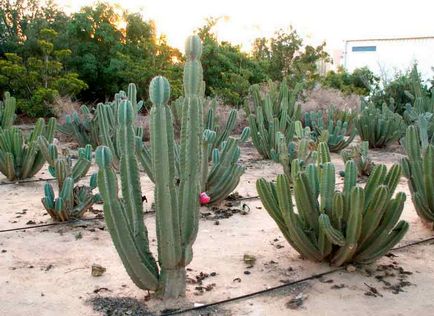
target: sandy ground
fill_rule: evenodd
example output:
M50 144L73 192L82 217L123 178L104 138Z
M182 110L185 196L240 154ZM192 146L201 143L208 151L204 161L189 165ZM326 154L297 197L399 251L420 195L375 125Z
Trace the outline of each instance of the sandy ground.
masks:
M153 299L145 302L146 292L136 288L127 275L113 246L102 219L69 224L0 233L0 315L147 315L146 310L157 311L165 308L160 301ZM426 243L395 251L374 264L349 272L344 269L320 278L300 283L267 293L200 311L184 313L195 315L406 315L414 314L431 315L434 307L434 244ZM225 212L218 214L206 208L201 208L202 216L198 237L194 246L195 256L188 269L189 282L185 307L218 301L270 288L334 269L325 264L318 264L303 260L286 242L258 199L250 199L238 205L224 206ZM43 224L52 222L41 205L44 181L19 184L0 185L0 230ZM242 197L256 196L255 182L258 177L273 179L282 171L280 165L267 161L262 161L250 145L242 149L242 159L249 166L237 190ZM421 223L415 212L409 194L403 216L412 225L401 245L430 237L434 234ZM400 154L383 150L370 153L374 161L390 164L399 160ZM153 185L143 174L142 181L143 191L148 198L147 209L151 207ZM152 241L152 249L156 248L155 237L154 214L147 214L145 219ZM95 263L107 268L101 277L91 277L91 267ZM247 254L257 259L250 268L242 259ZM344 168L339 156L334 154L333 158L338 171ZM86 214L86 219L101 215L99 205L93 213ZM409 193L404 177L397 189ZM50 178L44 168L34 179ZM1 175L0 182L7 181Z

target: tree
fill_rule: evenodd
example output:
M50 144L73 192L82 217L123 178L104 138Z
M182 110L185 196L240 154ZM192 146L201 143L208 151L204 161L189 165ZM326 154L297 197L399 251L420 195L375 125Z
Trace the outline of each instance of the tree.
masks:
M202 60L204 75L204 80L206 83L206 95L222 97L223 101L232 105L237 105L241 104L244 98L248 93L248 89L251 84L258 83L267 79L260 65L247 54L242 52L239 46L226 42L219 42L213 30L218 22L217 18L209 18L204 26L198 29L197 32L203 43L203 54Z
M39 116L52 114L50 106L58 95L73 97L87 87L86 83L78 78L78 74L64 70L63 63L71 54L71 51L67 49L56 50L53 43L57 36L57 32L52 29L43 28L37 38L38 48L37 54L25 59L15 53L4 53L5 58L0 59L0 92L10 91L18 100L18 108L22 111L31 116Z
M275 33L273 37L269 39L265 38L257 38L254 42L252 50L253 57L265 70L269 78L273 80L280 81L287 77L289 84L303 81L311 85L319 78L318 69L318 63L321 61L329 61L329 55L324 51L325 43L316 47L309 45L303 46L303 41L296 31L291 28L289 33L280 30Z

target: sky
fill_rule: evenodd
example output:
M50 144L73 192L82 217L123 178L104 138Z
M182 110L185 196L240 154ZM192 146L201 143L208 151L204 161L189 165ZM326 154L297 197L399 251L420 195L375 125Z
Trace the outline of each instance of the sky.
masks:
M141 13L144 19L151 19L155 22L158 34L165 34L170 44L178 48L183 49L184 39L196 29L204 24L207 17L222 17L215 31L219 39L242 45L242 49L247 51L251 48L251 44L255 38L264 36L269 37L279 29L288 30L291 24L303 38L306 44L319 44L323 41L327 42L328 52L344 49L344 40L351 39L397 37L434 36L434 25L432 17L434 6L434 0L398 0L394 1L380 0L347 1L331 0L296 0L260 0L240 1L232 0L177 0L173 1L163 0L108 0L107 2L120 4L124 8ZM81 6L93 4L91 0L56 0L68 12L78 11Z

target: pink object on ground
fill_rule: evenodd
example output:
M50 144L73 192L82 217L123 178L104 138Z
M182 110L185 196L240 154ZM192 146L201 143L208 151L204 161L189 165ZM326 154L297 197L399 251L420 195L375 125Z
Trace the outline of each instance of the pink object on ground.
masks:
M201 194L200 192L199 200L201 205L204 205L209 203L211 199L207 194L206 192L202 192Z

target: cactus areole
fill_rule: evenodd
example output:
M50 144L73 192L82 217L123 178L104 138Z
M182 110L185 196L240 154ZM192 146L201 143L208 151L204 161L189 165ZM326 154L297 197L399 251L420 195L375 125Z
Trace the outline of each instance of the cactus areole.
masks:
M99 146L96 153L96 161L99 167L98 178L98 186L104 202L104 212L107 225L115 246L129 275L135 284L142 289L157 291L157 295L164 298L175 298L185 295L186 277L185 266L192 262L192 247L197 235L200 200L201 174L200 169L202 157L201 145L203 125L202 120L203 104L199 95L202 81L202 69L199 59L201 52L201 44L198 36L192 36L187 39L186 48L186 62L184 70L184 99L179 153L179 166L177 171L175 156L176 146L174 136L172 114L167 104L170 98L170 85L166 78L158 76L151 81L149 91L152 104L150 129L152 158L150 167L153 171L153 179L155 186L156 232L158 244L158 264L150 250L147 229L143 221L143 209L138 162L136 156L136 144L134 128L132 123L134 115L133 106L129 100L123 100L118 109L118 127L116 131L117 137L122 198L118 197L118 185L113 166L113 154L109 147Z

